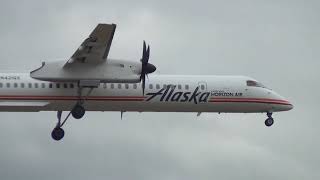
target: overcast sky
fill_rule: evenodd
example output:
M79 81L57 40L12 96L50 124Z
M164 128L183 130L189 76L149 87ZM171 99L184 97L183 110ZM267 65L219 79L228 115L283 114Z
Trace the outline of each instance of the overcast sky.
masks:
M300 180L305 179L319 179L320 122L316 114L320 97L319 88L320 68L320 0L255 0L193 1L189 0L133 1L83 0L79 1L63 0L48 1L40 0L1 0L0 13L0 66L2 72L28 72L40 66L42 61L67 60L98 23L117 23L117 29L110 52L109 57L128 59L138 61L141 55L142 41L146 40L151 46L151 62L157 66L159 74L221 74L248 75L258 80L287 98L295 105L292 111L274 114L275 124L269 128L264 126L265 114L203 114L199 117L192 113L125 113L121 122L119 112L90 112L81 120L70 119L64 128L67 134L62 142L54 142L49 135L56 122L56 112L24 113L0 113L0 179L106 179L133 180L150 179L154 180L199 179L280 179Z

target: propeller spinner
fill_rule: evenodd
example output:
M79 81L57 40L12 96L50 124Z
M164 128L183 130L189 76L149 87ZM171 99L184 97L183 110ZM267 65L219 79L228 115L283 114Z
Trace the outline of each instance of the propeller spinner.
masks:
M142 86L143 94L144 96L145 86L145 79L148 74L153 73L156 69L156 67L152 64L148 63L150 55L150 46L146 47L146 44L144 40L143 45L143 51L141 60L142 66L141 72L140 81L142 81Z

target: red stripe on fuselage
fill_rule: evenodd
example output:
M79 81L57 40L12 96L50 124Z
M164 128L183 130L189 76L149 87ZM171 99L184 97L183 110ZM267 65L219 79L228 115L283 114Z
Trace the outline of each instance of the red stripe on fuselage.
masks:
M8 95L10 96L0 96L0 99L3 100L77 100L80 98L77 96L12 96ZM104 101L143 101L145 97L141 96L89 96L84 98L85 100Z
M264 98L239 98L241 97L237 98L227 98L215 97L211 97L210 100L240 100L238 99L243 100L267 100L278 101L289 102L285 100L276 99Z
M208 101L215 103L215 102L220 103L218 102L232 103L236 102L243 103L263 103L274 104L287 105L291 105L290 102L289 102L285 100L274 99L260 98L219 98L213 97Z
M291 105L288 101L275 99L257 98L221 98L213 97L211 98L210 98L209 102L214 103L224 103L222 102L231 103L259 103L276 104L287 105ZM0 96L0 100L77 100L80 98L77 96L16 96L8 95L6 96ZM146 97L142 96L89 96L85 98L85 100L102 101L144 101Z

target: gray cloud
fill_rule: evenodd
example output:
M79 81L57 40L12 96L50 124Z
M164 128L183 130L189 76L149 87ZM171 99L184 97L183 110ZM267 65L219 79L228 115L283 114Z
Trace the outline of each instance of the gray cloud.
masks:
M285 96L294 103L295 109L289 112L275 114L276 124L271 128L265 128L263 122L266 117L262 114L204 114L197 118L195 114L175 113L125 113L124 120L120 121L120 113L111 112L99 113L90 113L82 120L70 120L66 127L66 138L61 142L53 142L50 138L50 133L55 124L55 112L29 113L1 113L0 140L0 179L106 179L252 179L316 179L320 177L318 168L320 147L317 139L319 123L316 113L319 98L319 46L319 1L196 1L116 1L35 1L3 1L0 12L1 66L3 71L20 71L27 72L39 66L41 61L48 60L67 59L95 26L98 22L117 23L118 27L110 53L110 57L138 60L141 55L142 39L151 43L152 59L161 74L238 74L252 76Z

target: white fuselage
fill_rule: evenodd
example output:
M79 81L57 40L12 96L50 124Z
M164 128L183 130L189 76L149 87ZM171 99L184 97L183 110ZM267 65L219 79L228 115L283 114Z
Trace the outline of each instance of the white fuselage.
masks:
M156 75L150 75L146 85L144 96L140 84L128 83L101 83L99 87L94 89L90 92L90 88L85 88L82 93L84 103L83 105L87 111L134 111L141 112L145 111L154 112L242 112L246 113L255 112L269 112L284 111L292 109L292 105L285 99L273 91L264 87L248 85L247 81L256 81L251 78L242 76L198 76ZM39 111L68 111L72 109L79 99L79 91L77 83L50 82L35 80L28 74L9 73L5 74L0 74L0 111L26 112ZM85 97L88 92L89 96Z

